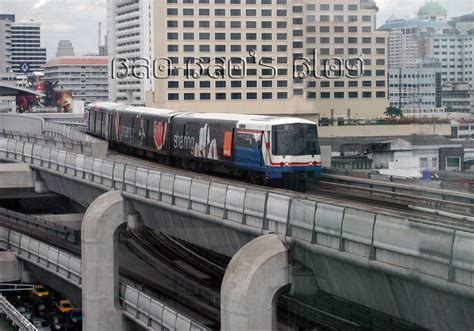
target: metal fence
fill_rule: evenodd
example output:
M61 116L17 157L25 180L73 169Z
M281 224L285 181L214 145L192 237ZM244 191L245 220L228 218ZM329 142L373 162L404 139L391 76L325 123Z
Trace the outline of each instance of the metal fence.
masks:
M0 294L0 312L6 315L7 319L11 321L20 331L37 331L38 329L32 324L8 302L8 300Z
M199 180L168 173L130 166L120 163L86 156L49 147L9 140L0 139L0 158L28 162L38 169L45 168L64 176L84 181L109 189L120 189L127 198L138 199L167 206L177 211L193 211L210 218L225 220L223 224L249 230L257 234L272 232L284 235L314 246L320 246L390 265L419 272L451 282L474 287L474 233L418 222L400 217L311 201L275 193Z

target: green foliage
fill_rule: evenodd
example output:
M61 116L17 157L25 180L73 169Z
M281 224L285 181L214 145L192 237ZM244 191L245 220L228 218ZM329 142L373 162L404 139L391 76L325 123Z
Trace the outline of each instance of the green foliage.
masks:
M403 117L403 112L398 108L394 106L389 106L383 114L391 118L399 118Z

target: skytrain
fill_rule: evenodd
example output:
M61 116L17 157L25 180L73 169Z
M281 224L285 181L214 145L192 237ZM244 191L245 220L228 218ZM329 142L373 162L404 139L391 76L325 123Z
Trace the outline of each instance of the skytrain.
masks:
M126 153L131 153L155 159L159 162L189 170L210 173L223 173L246 178L257 184L268 184L279 187L301 190L307 177L319 177L321 172L321 159L317 128L315 123L304 119L288 117L211 113L193 113L170 110L131 106L107 102L97 102L86 106L87 133L106 140L110 146Z

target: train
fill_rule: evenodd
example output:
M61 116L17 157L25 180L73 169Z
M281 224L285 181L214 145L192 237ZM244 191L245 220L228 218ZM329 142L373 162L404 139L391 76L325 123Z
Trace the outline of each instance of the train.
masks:
M141 156L155 159L159 162L193 171L209 173L218 173L245 178L256 184L262 184L298 190L302 190L308 177L319 177L321 173L321 156L316 123L301 118L217 113L194 113L171 110L132 106L109 102L97 102L85 106L86 133L108 141L110 147L128 154L132 153Z

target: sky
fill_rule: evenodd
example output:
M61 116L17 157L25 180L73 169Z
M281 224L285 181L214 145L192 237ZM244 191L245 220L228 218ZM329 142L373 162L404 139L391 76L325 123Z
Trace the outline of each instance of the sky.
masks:
M47 48L49 60L54 57L59 39L69 39L72 43L77 56L89 52L97 52L98 42L98 22L102 21L102 40L107 28L107 0L0 0L0 13L15 14L17 22L28 22L32 20L42 24L42 46ZM409 17L415 17L419 7L424 4L426 0L376 0L377 4L380 9L377 18L377 24L380 25L393 14L398 18ZM461 15L474 12L474 0L438 0L448 11L448 17ZM154 0L163 2L166 0Z

